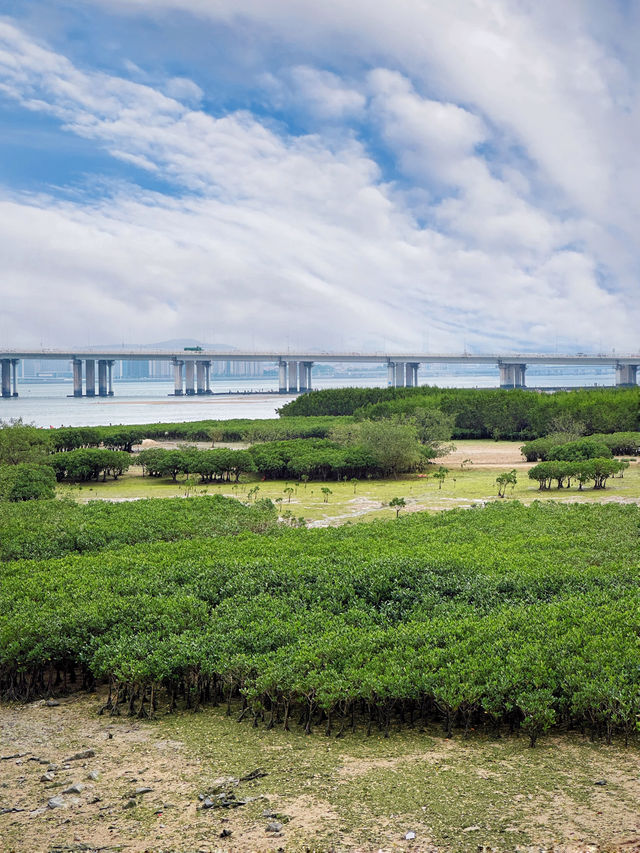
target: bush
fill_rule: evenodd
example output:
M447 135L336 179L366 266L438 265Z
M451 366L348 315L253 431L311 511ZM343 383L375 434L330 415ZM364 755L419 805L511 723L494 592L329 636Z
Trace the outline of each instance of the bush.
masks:
M28 463L19 463L15 465L0 467L0 499L13 502L35 500L50 499L55 496L56 477L51 466Z
M585 438L568 442L562 445L552 447L548 453L548 459L552 460L571 461L576 461L597 458L611 458L612 454L611 450L605 443L589 438Z

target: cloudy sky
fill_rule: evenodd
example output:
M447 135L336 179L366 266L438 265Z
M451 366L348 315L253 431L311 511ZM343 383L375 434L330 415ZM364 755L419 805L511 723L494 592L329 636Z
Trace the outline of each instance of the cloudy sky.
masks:
M1 274L0 347L140 343L183 337L242 347L457 351L640 351L640 92L640 4L624 0L157 0L0 0L0 238Z

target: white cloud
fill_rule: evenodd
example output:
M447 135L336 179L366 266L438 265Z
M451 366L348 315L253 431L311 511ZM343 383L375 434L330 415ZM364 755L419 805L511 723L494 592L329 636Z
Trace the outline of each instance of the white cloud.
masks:
M362 116L367 98L357 88L348 85L337 75L327 71L299 65L284 70L278 75L269 73L263 76L262 81L264 87L270 94L272 102L280 109L293 107L310 113L316 118L328 120L337 120L353 117Z
M173 77L166 82L165 89L166 94L177 100L195 107L200 104L204 95L203 90L193 81L187 78L181 77Z
M427 328L432 349L460 350L463 335L473 347L548 345L559 332L585 349L610 334L618 348L635 348L638 311L633 303L599 285L601 260L618 263L608 213L598 206L613 190L611 171L600 157L602 138L583 120L590 134L579 172L592 181L586 193L571 176L545 184L538 173L524 172L515 157L503 170L482 155L481 146L526 139L527 154L538 150L517 109L500 121L492 97L455 99L452 90L465 88L431 43L454 26L438 4L430 8L429 30L422 30L422 73L413 80L396 68L378 67L358 84L325 71L297 65L277 76L290 95L304 98L315 116L331 121L353 115L372 124L412 187L389 184L365 144L345 134L338 142L315 135L291 137L270 127L245 110L215 117L190 106L188 87L157 89L99 72L84 71L7 24L0 24L0 89L25 108L55 116L70 131L176 185L177 197L121 186L109 200L64 202L45 196L31 198L4 192L0 221L6 289L4 333L16 343L37 342L46 328L61 343L81 339L88 324L97 340L111 340L125 315L132 335L140 341L177 337L195 329L214 329L218 340L278 347L286 339L307 346L340 346L342 340L386 339L387 345L409 350L421 346ZM513 48L514 15L498 20L501 4L493 3L488 25L474 36L461 24L466 66L477 68L476 56L488 52L498 64L506 57L526 73ZM416 35L409 26L417 7L406 0L395 7L408 44L402 64L419 69ZM397 37L374 6L363 31L391 53ZM279 4L264 0L263 7L238 0L236 8L261 20L271 10L270 25L290 29ZM444 82L439 98L425 94L425 45ZM586 71L566 76L567 85L601 91ZM539 170L552 177L555 158L544 149L536 158ZM312 20L330 30L326 12L302 3ZM551 65L545 60L534 73L545 84ZM347 3L330 8L344 24ZM232 20L235 12L223 1L216 6ZM472 88L468 70L459 72L469 93ZM620 267L630 271L633 256Z

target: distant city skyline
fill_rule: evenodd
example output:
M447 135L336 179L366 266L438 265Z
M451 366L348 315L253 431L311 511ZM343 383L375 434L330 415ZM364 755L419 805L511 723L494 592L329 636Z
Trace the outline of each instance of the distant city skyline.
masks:
M316 3L309 0L169 0L5 0L0 9L0 245L3 257L0 346L94 346L100 341L142 342L181 338L230 343L244 350L303 349L457 352L640 351L638 110L640 6L626 2L491 0L387 0Z

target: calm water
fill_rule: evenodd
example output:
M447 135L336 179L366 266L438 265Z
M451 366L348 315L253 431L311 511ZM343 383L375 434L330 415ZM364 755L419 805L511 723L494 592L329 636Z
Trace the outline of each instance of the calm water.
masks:
M263 378L252 380L211 380L213 396L171 397L172 382L114 382L115 396L110 398L72 398L72 382L37 384L19 383L19 398L0 399L0 419L19 418L43 427L192 421L206 419L254 418L259 419L275 417L277 408L293 396L274 393L275 381ZM498 383L497 370L488 372L438 369L420 371L419 383L447 387L496 387ZM527 384L538 387L556 387L610 385L614 382L613 371L601 370L577 375L559 371L536 374L531 370L527 372ZM342 387L356 385L370 387L387 387L386 373L373 377L313 377L314 388ZM250 395L241 392L257 392Z

